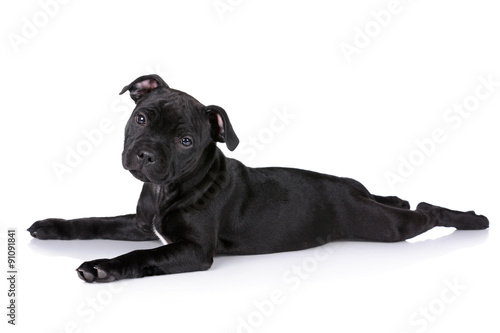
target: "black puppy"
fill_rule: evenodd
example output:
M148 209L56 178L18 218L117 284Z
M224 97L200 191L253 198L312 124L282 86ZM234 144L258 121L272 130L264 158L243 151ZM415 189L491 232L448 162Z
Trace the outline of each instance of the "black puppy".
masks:
M238 161L226 157L216 146L216 142L225 142L229 150L234 150L239 142L225 111L217 106L205 106L186 93L172 89L157 74L139 77L120 92L128 91L137 105L126 127L122 165L144 184L135 214L103 218L86 218L70 220L48 219L36 222L28 230L32 236L41 239L106 239L142 241L160 239L164 245L155 249L134 251L112 259L100 259L83 263L77 270L79 277L88 282L105 282L121 279L210 269L215 254L258 254L305 249L338 239L357 239L386 242L404 241L437 226L444 226L472 230L489 228L488 219L473 212L458 212L421 202L415 211L409 210L409 203L396 197L382 197L370 194L364 186L355 180L295 169L277 168L248 168Z

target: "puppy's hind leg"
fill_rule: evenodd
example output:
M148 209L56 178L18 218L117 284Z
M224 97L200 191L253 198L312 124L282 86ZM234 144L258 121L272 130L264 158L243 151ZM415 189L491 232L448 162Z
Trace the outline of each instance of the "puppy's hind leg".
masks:
M482 215L477 215L473 212L461 212L435 206L425 203L420 203L416 210L402 209L385 204L370 198L357 198L357 200L352 200L351 205L347 205L344 211L348 213L340 219L342 221L342 234L346 235L346 238L385 242L394 242L401 241L412 238L437 226L454 227L458 229L469 230L478 230L488 228L489 224L488 219Z
M431 215L438 221L436 226L454 227L460 230L480 230L489 228L489 221L484 215L477 215L474 211L462 212L436 206L423 202L417 205L417 211L425 212Z

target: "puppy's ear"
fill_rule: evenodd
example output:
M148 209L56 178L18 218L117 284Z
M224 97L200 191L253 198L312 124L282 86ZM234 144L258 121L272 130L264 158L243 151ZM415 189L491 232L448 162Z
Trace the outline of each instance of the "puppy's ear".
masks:
M238 146L239 140L234 131L225 110L218 106L211 105L206 107L206 111L209 118L209 122L211 127L211 131L212 137L214 141L219 142L226 143L227 148L232 151Z
M168 89L169 87L161 77L155 74L141 76L128 85L124 87L120 93L120 96L127 91L130 91L130 95L133 100L137 103L140 98L149 93L157 89Z

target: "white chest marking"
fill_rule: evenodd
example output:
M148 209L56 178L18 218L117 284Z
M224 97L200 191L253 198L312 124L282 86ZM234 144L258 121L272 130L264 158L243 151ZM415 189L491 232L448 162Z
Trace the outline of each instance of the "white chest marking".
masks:
M154 226L153 225L153 230L155 234L159 239L162 243L163 245L167 245L168 243L164 237L158 232Z
M165 237L160 234L156 228L157 217L155 214L152 221L152 227L153 231L162 243L164 245L170 244L169 243L169 242ZM160 185L153 185L153 192L156 196L157 197L160 195L161 187Z
M155 225L156 220L156 216L153 220L152 227L153 231L155 234L159 239L162 243L163 245L167 245L169 243L157 230Z

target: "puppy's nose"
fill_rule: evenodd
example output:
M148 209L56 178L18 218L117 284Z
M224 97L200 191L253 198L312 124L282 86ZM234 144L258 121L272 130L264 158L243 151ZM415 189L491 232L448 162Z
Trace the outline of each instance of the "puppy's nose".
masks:
M152 152L147 150L142 150L137 154L137 158L140 164L141 163L143 165L152 164L156 162L156 157L155 153Z

